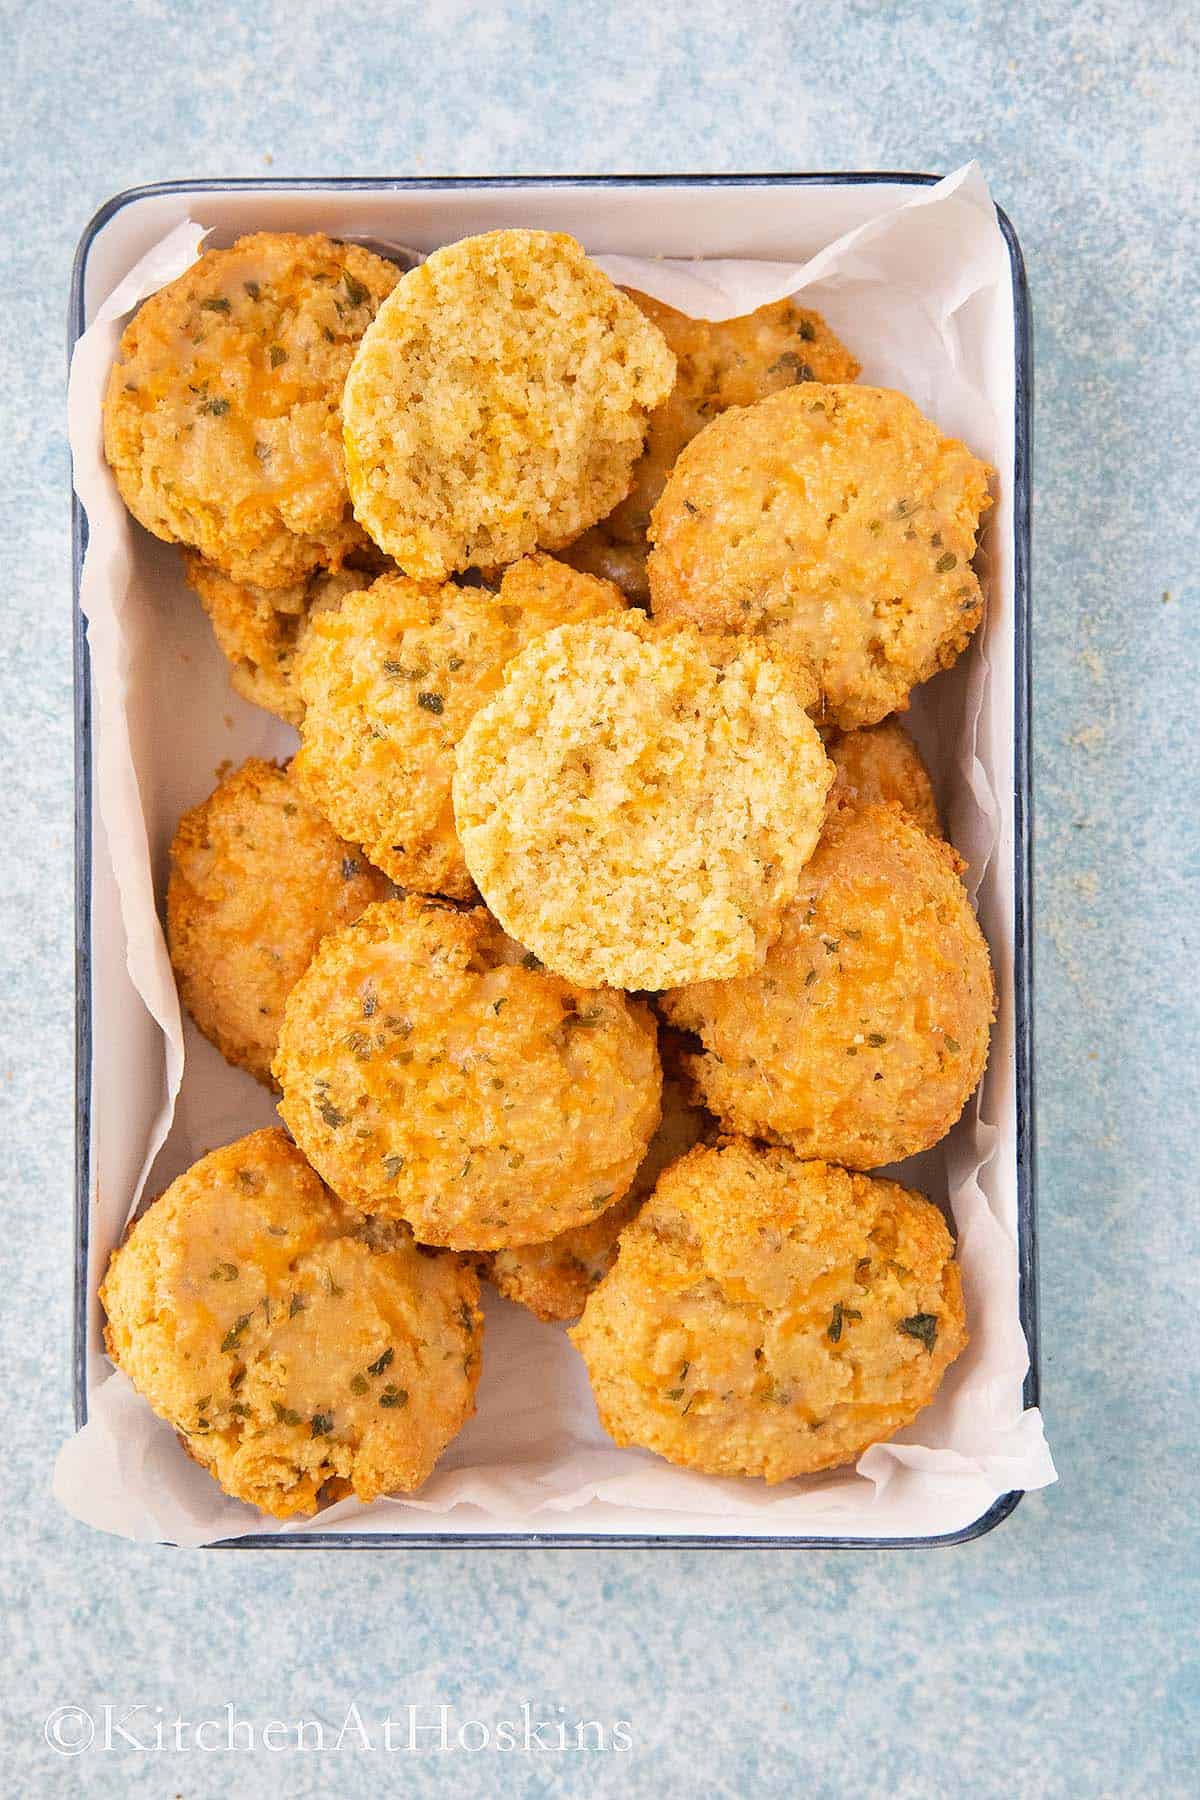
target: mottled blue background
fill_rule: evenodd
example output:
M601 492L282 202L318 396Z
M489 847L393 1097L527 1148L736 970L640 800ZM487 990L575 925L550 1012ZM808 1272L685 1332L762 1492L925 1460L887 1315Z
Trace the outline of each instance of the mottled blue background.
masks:
M116 1795L595 1794L1196 1794L1196 1278L1196 976L1197 26L1187 5L1081 4L671 4L291 4L189 7L166 0L7 2L0 241L4 678L0 708L4 1238L3 1341L5 1536L4 1793ZM1062 1479L982 1542L928 1553L531 1552L385 1555L173 1553L89 1535L46 1501L52 1453L70 1426L67 1361L71 1169L71 694L63 318L71 250L91 211L114 190L161 177L245 175L949 168L976 154L1016 224L1029 265L1037 323L1035 586L1039 1132L1045 1412ZM632 1752L408 1758L350 1749L302 1756L94 1753L68 1764L44 1747L41 1722L54 1706L144 1703L195 1718L231 1700L245 1717L340 1717L354 1698L371 1726L391 1703L447 1701L460 1717L509 1717L518 1703L632 1725Z

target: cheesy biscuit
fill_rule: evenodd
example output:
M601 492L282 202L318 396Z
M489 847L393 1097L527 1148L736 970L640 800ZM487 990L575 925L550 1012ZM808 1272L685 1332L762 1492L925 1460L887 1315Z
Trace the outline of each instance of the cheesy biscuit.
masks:
M411 897L371 907L355 925L325 940L288 1001L273 1070L284 1091L280 1112L309 1159L340 1196L365 1212L407 1219L421 1242L484 1250L544 1240L588 1220L626 1194L658 1122L661 1081L654 1025L646 1009L611 991L587 992L545 972L480 909L463 911Z
M539 547L552 550L568 543L624 497L643 444L648 414L670 392L675 362L661 334L568 235L501 229L445 246L401 279L356 353L343 396L347 468L356 516L379 545L412 576L438 580L459 569L506 564Z
M365 1219L336 1200L280 1129L259 1131L204 1157L171 1185L140 1218L112 1257L101 1291L109 1355L227 1493L281 1519L315 1512L322 1502L351 1493L363 1501L421 1487L448 1443L473 1412L483 1342L477 1276L461 1259L420 1249L405 1225Z
M896 1184L797 1159L786 1151L735 1139L717 1148L699 1148L669 1169L622 1240L617 1264L591 1296L571 1338L584 1357L603 1425L617 1444L644 1447L681 1466L717 1475L759 1477L770 1483L844 1464L906 1425L934 1398L946 1369L967 1343L960 1276L943 1216L927 1199Z
M844 733L834 733L826 740L826 750L837 771L830 802L856 801L860 804L899 805L931 836L944 839L945 834L930 773L913 738L897 720L889 718L874 726Z
M844 806L834 810L761 969L738 981L695 984L662 996L660 1009L673 1026L699 1036L704 1052L683 1059L700 1096L728 1130L785 1143L803 1156L824 1158L858 1169L873 1169L928 1148L950 1131L979 1082L986 1062L995 999L988 949L959 875L963 865L949 846L933 839L898 807Z
M300 701L302 747L294 766L300 786L342 834L364 846L371 860L407 889L469 899L474 891L456 835L451 797L455 747L477 709L499 686L505 665L518 651L551 626L617 612L624 604L618 589L540 555L524 559L505 572L498 595L483 588L386 576L309 623L292 683Z
M171 847L167 908L168 945L182 1000L198 1026L227 1059L271 1085L270 1066L287 996L326 933L354 920L369 903L388 897L391 885L354 847L342 841L296 786L289 770L252 758L223 779L208 799L182 816Z
M754 633L808 665L820 686L819 720L848 730L907 707L910 689L955 661L980 621L984 599L972 564L981 515L990 504L987 469L961 442L944 437L907 397L883 388L805 383L713 420L681 453L652 516L648 572L653 612L664 618L689 620L702 628Z
M726 979L760 962L819 833L831 771L791 670L750 640L707 639L688 629L663 631L632 611L617 620L565 627L546 634L508 666L498 695L477 713L459 746L454 787L455 815L467 865L487 903L506 929L551 968L583 984L654 990L692 979Z
M105 450L123 500L136 519L158 538L191 546L233 579L267 588L287 587L319 567L334 568L366 539L351 517L341 438L341 390L358 340L399 277L395 267L365 249L317 235L260 233L242 238L230 249L208 251L184 274L144 302L124 332L103 405Z
M769 304L748 315L721 321L694 319L635 290L624 290L662 333L676 360L676 379L668 398L651 414L644 453L635 468L631 490L612 512L577 540L565 555L574 566L616 581L631 600L644 605L650 596L646 572L647 534L650 513L681 450L710 420L731 407L750 405L768 394L801 382L850 382L858 376L859 365L817 313L797 307L791 299Z

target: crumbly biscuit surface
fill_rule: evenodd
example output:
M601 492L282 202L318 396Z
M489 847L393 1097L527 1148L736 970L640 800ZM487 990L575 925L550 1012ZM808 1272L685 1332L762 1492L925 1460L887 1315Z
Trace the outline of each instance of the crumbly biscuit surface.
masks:
M326 934L356 919L366 906L389 895L391 885L353 846L341 840L303 795L286 769L252 758L222 781L207 800L182 817L172 844L167 906L168 942L181 996L197 1025L227 1058L270 1086L270 1068L287 996Z
M911 688L956 660L982 617L983 596L972 564L980 518L989 504L988 469L959 441L944 437L907 397L888 389L805 383L718 418L684 448L653 513L648 571L653 611L660 617L687 619L705 628L753 633L809 665L820 687L820 720L849 730L907 706Z
M159 538L192 546L236 581L276 589L304 579L313 569L334 567L367 540L351 516L341 436L341 391L358 340L399 277L394 266L364 249L316 235L260 233L240 239L231 249L206 252L190 270L143 303L123 335L107 390L104 411L105 450L122 496L135 518Z
M459 1257L419 1250L406 1226L364 1219L335 1199L281 1130L258 1131L201 1159L155 1201L113 1255L101 1292L108 1351L155 1410L181 1434L189 1451L230 1494L280 1518L313 1513L323 1499L351 1492L363 1501L421 1486L447 1444L473 1412L483 1336L476 1275Z
M523 559L505 572L498 595L485 588L388 576L309 625L294 682L302 705L302 748L294 763L298 782L339 831L364 847L371 860L407 889L469 900L474 891L456 833L451 796L455 747L478 708L499 686L505 666L524 646L553 625L603 616L623 608L620 590L541 555Z
M650 596L646 572L647 535L650 513L682 448L712 419L732 406L748 406L766 395L808 380L829 383L854 381L860 366L817 313L797 307L790 299L770 304L748 315L719 322L694 319L642 293L625 290L665 337L676 359L676 379L669 396L651 415L644 453L635 467L631 491L608 515L573 544L566 556L575 566L616 581L632 600L644 604Z
M960 1278L949 1233L939 1211L920 1194L818 1162L802 1162L784 1150L734 1140L716 1149L697 1149L664 1173L652 1198L622 1237L616 1265L588 1300L581 1322L569 1335L584 1357L604 1427L618 1444L643 1446L682 1466L714 1474L762 1477L769 1483L843 1464L907 1424L935 1395L945 1371L967 1342Z
M664 1074L661 1122L647 1149L626 1198L602 1212L595 1221L563 1233L547 1242L497 1251L481 1260L481 1270L504 1296L549 1322L565 1322L578 1318L591 1291L613 1266L621 1233L637 1213L664 1169L696 1145L709 1123L708 1115L692 1103L684 1082Z
M345 446L356 515L377 543L412 576L436 580L469 566L501 566L533 550L563 547L609 510L628 490L634 464L641 452L649 413L670 391L675 364L662 335L567 235L502 229L441 248L403 278L356 353L344 396Z
M686 629L661 631L633 611L617 621L562 628L542 637L510 665L498 695L477 714L459 747L453 800L460 839L475 882L503 926L552 968L582 983L651 990L698 977L723 979L756 965L774 934L804 861L815 845L832 774L792 670L750 641L706 639Z
M345 1200L367 1212L407 1218L421 1242L475 1250L542 1241L589 1220L626 1193L659 1120L661 1080L653 1022L646 1009L611 990L588 992L547 973L480 908L465 912L412 897L371 907L353 927L326 940L288 1000L274 1071L284 1091L280 1112L315 1167Z
M887 719L875 726L844 733L834 733L826 743L826 749L837 773L830 800L880 805L900 805L931 837L944 838L945 834L930 773L913 738L897 720Z
M703 1101L730 1130L786 1143L800 1154L870 1170L928 1148L949 1131L977 1086L986 1062L995 998L988 950L949 846L932 839L898 807L835 808L762 968L743 980L683 987L661 998L662 1011L672 1024L701 1038L704 1052L684 1059Z

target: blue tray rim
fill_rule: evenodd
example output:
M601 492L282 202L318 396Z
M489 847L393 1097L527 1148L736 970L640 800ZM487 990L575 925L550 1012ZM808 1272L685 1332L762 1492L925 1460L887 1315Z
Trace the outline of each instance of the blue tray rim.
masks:
M996 205L997 219L1009 253L1014 295L1015 394L1014 449L1014 1019L1019 1313L1030 1356L1022 1394L1027 1408L1040 1402L1040 1353L1033 1041L1033 809L1031 755L1031 536L1033 333L1028 281L1020 241L1008 213ZM90 658L79 592L88 529L82 505L71 487L73 619L75 916L75 1251L72 1356L75 1429L87 1421L88 1256L90 1224L91 1084L93 1048L91 932L92 870L92 720ZM125 189L105 201L89 220L77 245L69 289L67 363L86 325L85 292L88 257L97 235L118 212L145 199L187 193L267 192L450 191L472 188L597 188L934 185L941 176L888 170L714 175L694 174L267 178L245 177L163 181ZM477 1532L465 1534L328 1533L248 1534L207 1545L212 1549L461 1549L538 1548L812 1549L928 1549L962 1545L989 1533L1016 1510L1024 1490L1002 1494L980 1517L956 1531L931 1537L877 1538L848 1537Z

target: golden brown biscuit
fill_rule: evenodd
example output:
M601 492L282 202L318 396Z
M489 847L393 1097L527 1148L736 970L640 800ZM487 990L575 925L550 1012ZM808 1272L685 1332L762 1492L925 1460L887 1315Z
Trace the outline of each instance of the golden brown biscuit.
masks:
M546 1242L496 1251L480 1259L480 1270L503 1295L548 1322L564 1322L578 1318L589 1294L615 1262L619 1237L653 1189L661 1172L695 1145L711 1122L706 1112L692 1104L685 1083L664 1074L662 1093L662 1119L624 1199L606 1210L593 1222L574 1228Z
M661 334L567 235L503 229L445 246L402 279L355 356L343 397L347 466L356 515L377 543L414 577L437 580L469 566L503 565L535 549L563 547L609 510L627 492L651 411L670 392L675 363Z
M845 733L835 733L826 741L826 750L837 771L830 802L856 801L860 804L899 805L931 836L944 839L945 835L930 774L913 738L897 720L888 718L876 726Z
M555 970L582 984L653 990L694 978L726 979L760 962L818 835L832 773L791 669L748 640L705 638L687 629L662 630L632 611L615 620L561 628L542 637L507 667L499 694L477 713L458 748L454 790L455 815L467 865L487 903L509 932Z
M193 546L234 580L274 589L303 580L315 567L334 568L366 538L351 516L341 440L340 393L358 340L398 278L397 268L364 249L316 235L260 233L240 239L231 249L206 252L186 273L144 302L125 331L108 385L104 410L105 451L122 497L135 518L157 537Z
M646 563L649 515L681 450L711 419L732 406L748 406L768 394L804 381L853 382L861 367L817 314L784 299L737 318L716 322L694 319L638 291L625 290L663 335L676 358L676 380L669 396L651 415L644 453L635 468L632 489L610 514L578 539L565 556L574 566L618 582L630 599L644 605L649 599Z
M960 1278L949 1233L938 1209L916 1192L817 1162L802 1162L786 1151L734 1140L716 1149L698 1148L666 1172L638 1218L623 1234L617 1265L594 1292L570 1337L584 1357L604 1427L618 1444L645 1447L682 1466L720 1475L760 1477L771 1483L842 1464L904 1427L934 1398L946 1369L967 1343Z
M346 594L366 587L379 575L379 568L345 566L337 572L316 570L305 580L283 588L268 589L234 581L193 551L183 552L185 578L201 600L221 650L229 661L231 686L245 699L298 726L304 707L294 683L294 659L312 616L338 606Z
M369 903L388 897L391 885L354 847L342 841L300 792L286 769L254 758L223 779L210 797L182 817L172 843L166 933L181 997L199 1028L229 1060L272 1086L270 1067L287 996L326 934L354 920Z
M498 596L485 588L420 582L394 574L311 623L295 668L295 686L302 700L302 747L293 767L303 790L343 834L366 847L369 857L405 888L468 900L474 892L455 831L451 794L455 747L478 707L498 688L505 663L551 625L600 617L624 607L620 590L543 556L528 557L505 572Z
M786 1143L801 1154L870 1170L932 1146L950 1130L977 1086L986 1062L994 996L988 949L958 873L963 866L950 846L934 840L897 807L835 808L762 969L739 981L699 984L662 996L661 1009L673 1026L700 1036L705 1052L684 1059L701 1097L727 1129Z
M280 1518L313 1513L322 1501L352 1492L362 1501L421 1486L449 1442L473 1412L483 1339L477 1277L462 1259L418 1248L406 1226L363 1218L336 1200L280 1129L258 1131L199 1160L155 1201L114 1254L99 1296L109 1318L104 1337L109 1353L156 1412L180 1433L189 1452L230 1495Z
M652 516L648 573L655 615L688 620L705 629L751 632L809 665L820 686L820 719L848 731L906 707L911 688L954 662L982 617L982 592L971 564L981 515L989 504L987 468L958 441L945 438L905 395L877 388L806 383L717 418L682 451Z
M407 1219L422 1242L474 1250L541 1241L582 1223L626 1193L658 1122L661 1081L653 1022L646 1009L612 991L586 992L547 973L505 936L482 908L464 912L413 897L371 907L354 926L326 940L289 998L273 1071L284 1089L280 1112L314 1165L345 1200L367 1212Z

